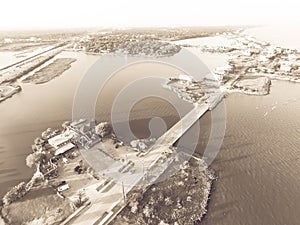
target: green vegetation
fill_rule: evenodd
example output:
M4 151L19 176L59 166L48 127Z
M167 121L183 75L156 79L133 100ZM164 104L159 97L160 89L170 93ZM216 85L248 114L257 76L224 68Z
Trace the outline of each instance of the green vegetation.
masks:
M192 225L200 221L206 212L206 207L211 187L213 176L209 170L200 171L199 167L202 162L194 159L187 163L173 176L159 183L151 185L143 195L141 190L134 190L128 200L128 204L115 219L112 223L117 225L122 224L177 224Z

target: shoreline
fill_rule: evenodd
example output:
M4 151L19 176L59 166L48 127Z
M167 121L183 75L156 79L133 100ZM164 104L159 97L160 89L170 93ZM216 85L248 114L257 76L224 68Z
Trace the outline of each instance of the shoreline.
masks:
M65 49L67 45L66 43L61 43L56 45L34 55L20 61L12 64L2 71L0 75L0 95L1 93L1 86L4 90L15 86L17 87L12 91L2 97L0 96L0 103L11 97L22 90L22 78L26 77L26 75L33 71L42 67L39 71L44 69L43 65L44 65L51 60ZM49 73L63 72L71 67L65 67L64 71L48 71L48 76L46 80L41 83L47 82L55 78L58 74L54 75ZM46 65L46 68L51 68L49 65ZM55 69L53 65L52 69ZM25 80L30 78L27 77Z
M131 192L126 203L117 215L110 221L106 224L112 225L116 224L132 224L138 221L138 224L158 224L160 220L168 224L172 224L176 222L187 224L194 224L202 221L206 214L213 183L216 178L212 170L210 169L205 169L198 172L197 178L201 177L201 181L196 181L192 179L196 172L197 174L198 166L192 164L199 160L202 165L203 161L201 159L191 158L189 162L185 164L185 170L183 168L171 177L165 180L162 178L157 178L164 180L159 183L153 183L146 187L135 186ZM189 179L195 186L185 190L185 184L190 181L185 181L189 178L182 179L182 177L191 176ZM180 193L187 199L178 199L178 197L170 196L165 196L173 192ZM176 220L169 215L173 213L167 210L173 210L183 214L182 218L179 214ZM172 164L167 168L167 172L172 169ZM155 209L158 204L160 206L159 210ZM153 202L153 199L157 200L161 203ZM190 221L187 221L188 218L194 218ZM145 211L146 208L151 211ZM164 195L164 199L160 197ZM188 170L188 173L183 171Z
M6 221L9 220L11 221L11 217L10 219L7 218L9 218L7 214L3 214L3 213L7 213L7 209L6 208L10 206L6 204L2 209L1 212L1 216L5 216L3 217L6 218ZM31 190L30 187L21 197L21 203L23 198L22 196L24 195L25 199L27 195L27 192L31 193L33 190L33 192L36 190L40 190L39 186L35 189ZM209 181L206 185L207 188L205 188L207 195L210 191L210 189L211 185ZM37 173L39 174L41 169L39 169L44 167L38 166L35 173L34 174L33 178L31 180L35 177ZM203 214L206 213L206 204L202 203L203 212L202 212ZM12 203L15 208L19 203L19 199L16 199L16 201ZM39 141L38 142L36 138L35 142L36 148L39 149ZM202 200L206 202L208 198L208 195ZM46 186L42 186L42 187L49 188L49 187L47 184ZM27 203L30 203L31 201L35 201L32 199ZM209 171L207 170L205 170L204 174ZM196 170L199 170L198 166L197 168L196 166ZM43 136L46 131L44 133L43 131L42 138ZM156 167L153 163L154 168L156 168ZM198 183L201 183L203 185L205 184L200 182ZM4 198L5 199L7 195L7 193ZM44 177L46 174L43 175L43 176ZM201 217L203 216L201 213ZM55 132L56 134L56 131L52 131ZM143 193L139 193L142 194L143 196ZM44 143L44 142L45 141L41 142ZM45 148L48 149L48 147ZM161 158L160 156L159 160ZM200 171L201 173L203 172L201 171ZM31 182L30 180L29 184ZM27 182L26 186L28 184ZM38 164L41 165L43 164ZM61 167L56 167L59 168ZM41 150L37 150L39 151ZM136 149L135 151L137 151ZM35 154L34 152L33 154ZM63 179L65 179L64 177ZM202 192L201 190L200 192ZM205 204L205 208L204 206ZM40 217L39 219L41 219ZM52 172L52 169L51 170ZM127 172L127 169L126 170ZM124 171L125 173L125 170Z

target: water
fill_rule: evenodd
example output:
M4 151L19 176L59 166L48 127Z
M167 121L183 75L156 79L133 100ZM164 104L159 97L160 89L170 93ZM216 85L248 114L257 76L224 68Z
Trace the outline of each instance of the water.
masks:
M270 42L271 43L278 46L300 50L300 29L299 27L286 25L285 26L281 25L272 25L268 26L258 27L246 30L245 33L253 36L261 40Z
M217 36L209 37L195 38L187 39L183 40L175 41L172 43L185 45L185 44L193 46L199 46L208 45L213 47L224 46L230 46L233 41L226 38L223 36L219 35Z
M222 147L212 167L217 173L218 177L209 203L208 212L203 224L252 224L298 224L300 203L300 169L299 152L300 140L298 135L300 128L299 112L300 108L299 85L281 81L275 81L270 95L264 97L246 96L239 94L232 94L226 99L227 113L227 124L226 133Z
M41 132L49 127L54 128L59 128L62 122L71 118L72 100L79 79L85 71L85 69L89 66L96 60L96 56L89 56L82 54L65 53L58 55L61 57L75 57L78 59L67 72L48 83L39 85L24 84L21 92L10 98L0 104L0 152L1 156L0 163L0 195L2 195L12 186L31 177L33 171L25 165L25 158L31 151L31 146L35 137L39 136Z
M0 68L2 68L19 60L21 60L17 58L16 56L15 58L15 53L13 52L0 52Z
M300 109L300 88L299 84L281 81L273 81L270 96L248 96L240 94L232 94L225 100L227 109L227 122L226 133L222 147L212 167L218 175L208 207L208 212L202 224L206 225L233 224L254 225L252 224L292 225L299 224L300 217L299 213L300 203L300 155L299 151L300 143L299 133L300 129L299 113ZM280 44L285 46L299 49L299 35L294 29L276 30L272 33L272 29L257 28L246 32L262 40L271 41L275 44ZM202 129L209 130L209 118L205 117L201 119L204 125ZM204 147L199 144L198 153L202 152Z
M49 127L54 129L60 128L63 121L71 120L72 116L72 108L73 98L77 87L86 70L100 57L71 52L63 52L56 57L72 57L78 60L73 63L71 68L58 77L47 83L38 85L26 84L22 84L23 90L11 98L5 101L0 104L0 152L1 156L0 163L0 196L7 192L8 189L22 181L29 179L32 175L33 171L25 165L25 159L28 154L32 152L31 147L33 140ZM127 84L138 77L147 76L151 74L167 78L178 75L182 72L177 69L164 65L155 65L150 63L128 68L117 73L114 78L108 84L99 97L96 112L96 120L105 121L110 119L110 110L114 99L119 91ZM138 137L145 137L149 136L148 124L151 117L163 117L168 128L172 126L179 118L178 111L167 102L159 98L148 98L135 105L130 116L132 130L136 133ZM179 99L176 94L166 90L162 87L161 83L149 83L149 88L152 85L159 86L157 94L163 97L165 94L172 95L182 106L183 111L187 112L192 108L189 104Z

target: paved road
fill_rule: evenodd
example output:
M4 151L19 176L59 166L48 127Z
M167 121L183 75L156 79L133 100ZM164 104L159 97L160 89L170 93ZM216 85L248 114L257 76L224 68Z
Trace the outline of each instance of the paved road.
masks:
M186 115L178 122L157 140L155 144L148 150L148 152L160 146L170 146L174 144L196 121L198 121L201 116L207 111L208 111L209 107L207 104L202 104L196 106Z

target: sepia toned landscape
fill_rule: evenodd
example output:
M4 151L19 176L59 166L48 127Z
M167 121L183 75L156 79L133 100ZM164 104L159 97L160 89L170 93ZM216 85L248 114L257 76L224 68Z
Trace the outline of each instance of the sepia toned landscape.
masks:
M122 225L126 224L151 225L221 225L238 224L295 225L299 223L300 195L299 129L300 91L300 32L296 25L283 25L276 19L281 7L293 11L292 7L263 3L246 8L238 3L219 3L224 12L203 9L216 7L208 3L201 5L172 3L174 8L168 8L162 1L157 8L154 1L142 9L138 2L117 4L105 2L101 7L73 6L62 2L56 18L46 19L53 6L48 5L40 21L31 19L33 28L28 22L33 15L23 16L24 23L19 19L11 19L11 25L0 25L0 225ZM82 26L72 25L80 10ZM290 13L283 21L287 23L294 14ZM252 8L257 10L257 18L253 17ZM109 16L105 6L111 10Z

